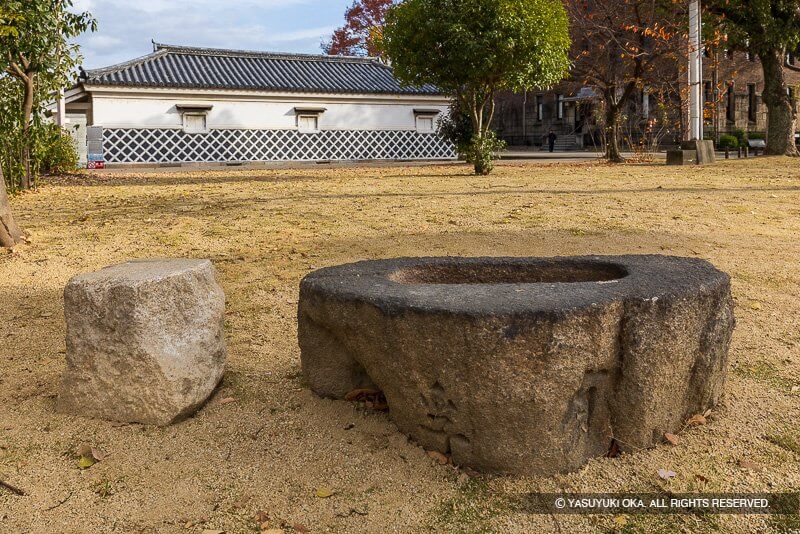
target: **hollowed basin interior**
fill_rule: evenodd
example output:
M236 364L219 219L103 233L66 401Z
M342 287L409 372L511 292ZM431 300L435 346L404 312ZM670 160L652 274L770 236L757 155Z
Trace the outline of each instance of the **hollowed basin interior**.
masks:
M391 280L398 283L413 285L497 284L577 283L610 281L624 278L629 273L621 266L612 264L594 263L557 263L536 265L532 264L434 264L417 266L401 269L389 276Z

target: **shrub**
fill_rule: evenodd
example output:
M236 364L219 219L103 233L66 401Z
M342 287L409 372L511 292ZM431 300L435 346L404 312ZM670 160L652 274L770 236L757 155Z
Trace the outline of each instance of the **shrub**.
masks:
M748 132L747 137L751 140L761 139L762 140L766 138L765 134L762 132Z
M494 161L497 157L496 153L502 150L506 147L506 143L498 138L494 131L490 130L482 137L474 135L465 154L465 158L467 162L475 166L476 174L483 175L488 175L494 168Z
M470 117L459 108L458 104L453 104L448 114L439 121L438 132L441 137L455 145L458 155L468 163L475 165L477 174L487 175L493 170L493 161L498 158L497 153L507 147L505 142L497 138L496 132L489 130L482 138L476 135Z
M724 134L720 136L718 145L720 149L730 149L728 150L736 149L740 146L738 138L736 136L728 134Z
M467 159L472 139L474 134L472 122L468 115L462 112L457 104L454 103L447 114L438 122L438 132L441 137L454 145L459 156L463 159Z
M737 139L738 143L737 147L738 146L746 146L748 138L748 134L745 130L741 129L735 129L732 133Z
M42 141L37 151L37 156L40 163L40 169L43 174L59 174L73 172L78 168L78 156L74 145L73 138L66 132L54 124L49 124L44 127L42 135Z

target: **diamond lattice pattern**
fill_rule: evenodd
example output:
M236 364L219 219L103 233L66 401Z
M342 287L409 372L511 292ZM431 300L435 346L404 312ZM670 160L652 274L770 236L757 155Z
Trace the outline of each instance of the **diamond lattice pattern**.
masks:
M103 134L105 160L109 163L173 163L206 162L287 161L394 160L450 159L455 157L454 147L435 133L397 130L336 130L308 133L290 130L215 130L201 134L192 134L173 129L105 129Z

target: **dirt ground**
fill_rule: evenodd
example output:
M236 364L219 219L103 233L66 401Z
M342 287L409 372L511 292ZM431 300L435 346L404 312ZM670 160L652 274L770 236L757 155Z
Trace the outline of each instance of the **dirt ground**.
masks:
M32 243L0 258L0 478L28 493L22 497L0 488L0 532L258 532L260 522L287 532L466 532L703 531L758 532L800 529L797 517L671 516L554 516L530 514L524 505L526 493L537 491L800 491L800 164L794 160L760 158L705 167L504 164L489 178L471 176L464 165L289 169L285 170L98 174L55 180L11 202ZM708 424L683 431L679 446L665 445L616 458L594 460L578 473L551 478L471 477L450 466L440 466L397 431L387 416L354 404L318 399L303 386L296 340L296 310L299 280L314 268L371 258L430 255L538 255L657 253L706 258L732 275L737 318L725 404L712 414ZM227 296L228 369L221 389L195 417L169 428L114 424L55 414L54 405L65 353L62 290L70 276L142 256L212 258ZM79 469L74 451L81 442L97 446L107 457L89 469ZM658 477L659 468L677 473L670 481Z

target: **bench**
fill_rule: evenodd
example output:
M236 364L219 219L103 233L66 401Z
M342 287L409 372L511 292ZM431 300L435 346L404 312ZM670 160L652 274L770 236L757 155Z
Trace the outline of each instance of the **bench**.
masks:
M763 152L766 148L766 141L763 139L749 139L747 142L748 147L752 150L755 156L758 156L759 151Z

